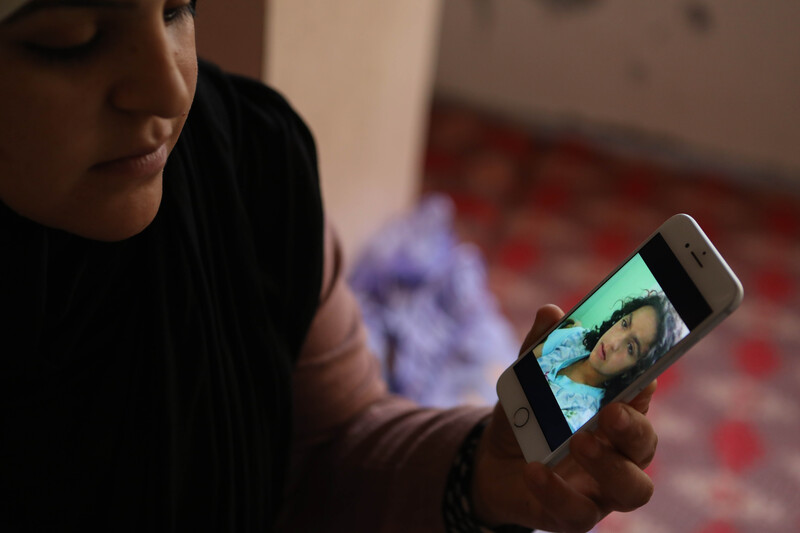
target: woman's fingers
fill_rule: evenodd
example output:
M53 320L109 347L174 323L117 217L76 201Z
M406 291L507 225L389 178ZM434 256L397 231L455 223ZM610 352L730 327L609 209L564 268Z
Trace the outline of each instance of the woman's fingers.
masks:
M557 306L552 304L548 304L538 309L531 329L526 336L521 349L520 355L524 353L532 347L534 343L540 339L544 334L564 316L564 312Z
M583 533L590 530L606 514L595 501L586 495L576 490L551 469L539 463L531 463L525 466L524 475L524 480L532 496L539 502L539 506L543 513L538 528L548 531L561 531L569 533L578 532Z
M652 481L643 470L652 461L657 445L657 437L650 423L643 414L628 405L616 403L605 408L601 414L598 433L583 431L573 436L570 449L575 460L595 482L594 495L595 501L606 511L628 511L639 507L648 502L652 495L654 488Z
M658 437L651 423L645 415L636 409L629 405L618 403L612 403L600 413L599 424L598 426L602 434L619 453L629 459L640 468L644 469L652 462L657 447Z
M643 414L648 414L650 403L657 388L657 381L654 380L637 395L629 404L630 405Z

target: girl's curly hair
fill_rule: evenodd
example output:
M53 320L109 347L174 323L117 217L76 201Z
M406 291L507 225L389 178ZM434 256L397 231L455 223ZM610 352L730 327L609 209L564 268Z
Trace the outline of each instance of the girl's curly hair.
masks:
M682 338L684 327L674 308L663 293L659 291L649 291L643 296L622 301L621 307L617 310L604 322L584 334L583 344L589 352L593 350L598 341L606 331L623 317L645 306L651 306L656 312L656 323L657 327L655 339L649 351L640 357L635 365L620 374L609 379L603 385L605 392L600 406L601 408L610 402L614 397L639 376Z

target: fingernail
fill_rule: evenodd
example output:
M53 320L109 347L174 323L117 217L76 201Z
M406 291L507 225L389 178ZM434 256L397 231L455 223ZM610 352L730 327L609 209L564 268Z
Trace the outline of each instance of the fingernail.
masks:
M628 428L630 424L631 420L630 414L628 413L626 409L620 409L619 413L616 419L613 424L614 430L622 431Z

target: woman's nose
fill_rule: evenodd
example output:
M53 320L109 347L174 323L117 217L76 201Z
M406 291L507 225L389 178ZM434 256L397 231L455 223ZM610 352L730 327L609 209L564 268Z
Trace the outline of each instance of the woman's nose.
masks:
M166 118L173 118L185 114L189 109L193 96L193 73L196 68L196 57L194 52L193 35L191 43L183 43L180 37L170 34L169 29L162 24L158 27L153 27L132 45L125 56L126 62L121 67L121 75L113 88L111 97L113 105L121 110ZM191 50L185 50L184 46L190 46Z
M618 349L621 343L620 342L620 336L616 335L613 335L609 340L608 346L608 350L612 353L615 353Z

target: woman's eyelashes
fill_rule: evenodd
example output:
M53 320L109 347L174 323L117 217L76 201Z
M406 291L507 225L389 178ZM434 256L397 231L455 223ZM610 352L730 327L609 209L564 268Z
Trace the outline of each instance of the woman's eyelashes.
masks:
M71 44L63 46L57 45L45 45L34 43L27 43L26 48L37 55L41 58L50 61L64 61L62 62L75 61L84 58L90 55L100 39L100 33L98 32L87 41L77 44Z
M184 19L192 19L196 16L195 4L192 0L192 2L172 8L165 9L164 14L164 19L167 24L181 21Z
M103 32L98 28L93 34L81 42L74 42L59 44L52 37L48 37L47 44L41 43L35 41L26 43L25 47L42 59L51 62L75 62L89 57L96 48L101 44ZM193 1L179 6L164 9L163 18L165 25L169 26L194 19L196 13Z

